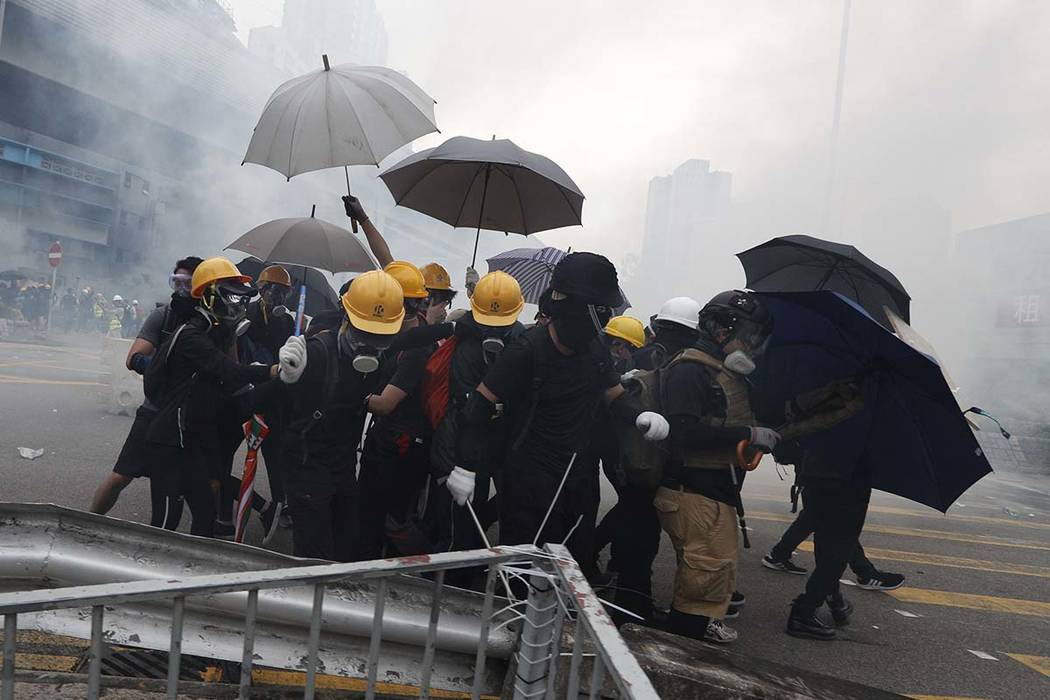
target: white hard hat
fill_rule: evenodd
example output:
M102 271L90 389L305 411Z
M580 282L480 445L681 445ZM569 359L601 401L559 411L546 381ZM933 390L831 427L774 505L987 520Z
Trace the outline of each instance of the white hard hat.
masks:
M112 299L112 302L118 302L123 301L123 299L119 294L115 294Z
M139 303L140 302L136 299L133 299L131 303L133 305L138 305Z
M702 306L695 299L688 297L675 297L665 302L661 307L655 318L656 321L671 322L695 330L699 330L699 314Z

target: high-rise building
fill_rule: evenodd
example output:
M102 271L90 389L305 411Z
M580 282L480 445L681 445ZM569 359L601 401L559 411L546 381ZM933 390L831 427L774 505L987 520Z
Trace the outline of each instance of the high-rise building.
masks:
M678 166L670 175L654 177L650 182L646 210L644 240L638 274L639 284L635 284L632 299L639 308L654 307L669 297L686 294L700 296L711 290L694 289L696 265L706 256L710 257L711 245L719 245L716 236L720 227L725 225L729 215L732 185L732 173L711 170L709 160L690 159Z

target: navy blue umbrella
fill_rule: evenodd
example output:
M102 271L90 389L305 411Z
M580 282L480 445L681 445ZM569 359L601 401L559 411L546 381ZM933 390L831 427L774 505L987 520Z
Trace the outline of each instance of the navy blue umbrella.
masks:
M843 478L865 478L871 486L944 511L973 484L992 470L936 362L888 331L858 305L838 293L824 290L807 292L758 292L773 314L774 330L755 379L764 396L778 403L836 381L858 378L863 386L864 406L859 413L824 431L799 439L805 450L819 453L822 461L836 464Z

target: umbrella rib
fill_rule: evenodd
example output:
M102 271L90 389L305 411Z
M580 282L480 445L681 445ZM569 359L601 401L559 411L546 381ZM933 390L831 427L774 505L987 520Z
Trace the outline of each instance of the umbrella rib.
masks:
M465 192L456 216L452 225L457 228L460 227L461 218L466 204L470 194L477 180L477 179L484 167L478 167L475 172ZM481 221L481 216L479 211L478 226L480 229ZM478 165L487 167L488 164L482 163Z
M400 197L395 199L395 205L401 205L403 201L409 197L423 182L436 172L449 163L448 161L434 160L427 159L424 162L436 164L435 166L418 179L409 187L405 191Z
M342 83L337 83L346 101L346 103L358 124L364 137L363 141L365 146L368 150L372 163L378 165L378 161L372 149L370 139L364 124L345 87Z
M503 173L505 177L508 177L514 187L518 203L518 207L522 218L522 226L524 235L528 237L529 233L526 217L525 219L525 210L522 199L521 193L516 180L513 176L507 173Z
M296 132L299 119L306 101L304 93L303 99L300 102L295 118L293 122L291 135L289 143L288 165L287 166L288 174L285 176L289 179L291 178L292 162Z
M434 131L440 132L435 122L412 100L406 98L406 100L424 119L428 123L434 127ZM368 78L384 84L399 93L401 93L401 88L374 74L367 74L357 71L357 75L367 75ZM376 102L393 122L393 117L383 104ZM401 136L407 138L398 125L394 124ZM435 100L428 95L426 97L436 104ZM415 139L408 139L407 143Z

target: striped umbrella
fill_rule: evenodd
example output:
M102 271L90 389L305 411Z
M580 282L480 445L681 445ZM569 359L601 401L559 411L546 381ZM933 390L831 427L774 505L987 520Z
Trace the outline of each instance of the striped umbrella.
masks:
M529 303L538 304L543 293L548 288L555 267L568 253L554 247L547 246L542 248L521 248L505 251L487 259L489 271L502 271L514 277L519 284L525 301ZM624 304L615 309L617 314L621 314L631 305L621 288Z

